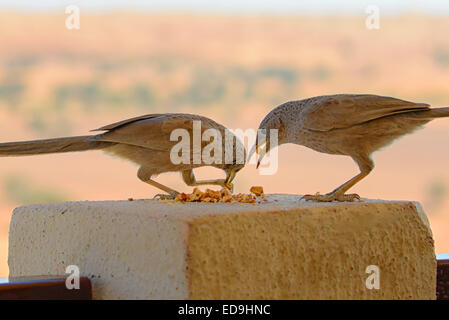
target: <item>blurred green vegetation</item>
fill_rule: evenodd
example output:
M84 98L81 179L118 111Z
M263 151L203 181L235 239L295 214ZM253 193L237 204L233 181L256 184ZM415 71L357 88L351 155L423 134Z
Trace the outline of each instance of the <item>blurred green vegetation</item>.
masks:
M201 67L199 68L195 68L189 86L182 91L174 94L171 98L172 103L178 104L201 105L210 103L219 102L226 96L226 77L211 68L205 68Z
M212 63L183 56L156 54L150 56L108 57L97 55L85 55L72 52L60 52L49 55L35 53L0 57L0 107L19 113L28 124L31 130L43 136L62 134L72 134L73 125L67 109L77 109L90 113L100 113L127 110L131 113L136 111L144 113L161 112L180 112L186 108L190 109L222 106L231 112L250 102L264 105L300 97L303 83L311 84L331 80L338 75L338 71L323 63L301 69L295 65L272 63L251 67L233 63ZM434 48L429 57L438 66L449 67L449 50L443 46ZM377 73L377 65L367 64L358 70L363 77L374 77ZM442 101L447 100L447 92L426 92ZM349 42L341 42L341 51L346 52L353 45Z
M433 59L436 64L441 67L449 67L449 52L447 49L443 48L438 48L434 50L433 55Z
M38 203L61 202L66 201L69 197L64 193L59 190L55 190L48 188L42 186L34 185L24 176L17 174L10 174L4 178L3 185L3 189L6 193L6 195L12 202L24 205L29 204Z
M330 69L325 66L317 66L317 67L311 70L310 73L310 77L315 80L324 80L330 77L332 73Z
M25 85L24 84L19 82L7 80L1 83L0 84L0 99L6 102L6 105L12 110L21 102L22 98L23 95L26 89Z
M21 110L25 108L38 109L45 113L51 108L51 112L61 112L71 105L94 112L104 109L136 108L141 109L161 108L179 104L188 104L194 107L212 103L221 103L227 101L244 101L266 97L266 91L257 87L263 80L270 79L280 84L283 91L275 94L288 94L299 82L300 71L293 66L283 65L269 65L258 68L249 68L238 65L219 65L177 57L152 56L103 61L102 57L89 57L66 54L61 54L51 59L51 63L59 66L63 71L82 66L90 70L90 77L74 79L68 73L66 82L51 83L50 94L43 100L35 100L27 94L29 87L35 85L26 82L28 73L35 68L39 68L48 61L41 57L30 55L6 59L0 63L7 72L0 80L0 101L15 110ZM323 65L303 73L312 80L321 80L330 76L328 69ZM188 77L186 82L181 89L163 77L175 77L180 74ZM108 86L109 80L123 79L127 81L123 87L115 88ZM235 82L242 83L245 88L241 94L228 89ZM137 71L149 75L134 80L132 75ZM164 82L168 84L162 88L159 84ZM52 106L40 108L43 104Z
M42 136L70 134L73 127L68 109L76 109L91 113L101 113L122 110L138 111L144 113L173 111L178 113L186 107L200 109L220 105L230 108L239 108L241 104L251 101L270 103L284 97L297 96L301 78L304 74L308 81L321 81L331 76L329 69L323 66L302 71L288 65L267 65L253 68L230 64L225 65L208 63L184 57L157 55L151 56L115 58L106 58L99 56L86 56L69 53L60 53L50 57L29 54L10 58L0 57L0 80L0 106L20 114L32 130ZM83 70L82 75L75 76L76 72L79 67ZM41 79L39 84L35 79Z
M43 108L40 109L34 109L27 113L30 116L26 117L28 127L35 132L39 133L42 136L64 136L72 134L73 125L70 117L71 116L63 113L51 113L51 110L45 111L41 111L47 109Z
M429 212L433 212L437 210L442 207L447 199L448 191L448 185L446 181L439 177L436 177L427 183L425 191L424 205Z
M23 53L25 54L20 54L6 59L5 64L8 68L8 69L27 68L39 63L40 59L40 57L36 55Z

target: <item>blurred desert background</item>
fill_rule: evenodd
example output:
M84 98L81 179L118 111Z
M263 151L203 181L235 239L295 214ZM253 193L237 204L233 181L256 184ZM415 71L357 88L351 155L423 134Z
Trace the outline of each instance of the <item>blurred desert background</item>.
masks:
M0 142L86 134L90 130L123 119L147 113L170 112L198 113L212 118L232 129L256 128L267 112L282 102L318 95L337 93L369 93L387 95L437 106L449 106L449 20L447 16L416 13L382 16L379 31L365 28L365 13L333 16L317 15L272 15L139 12L135 11L81 13L81 29L72 31L65 28L65 12L32 12L2 11L0 15ZM132 198L151 198L159 191L136 179L136 166L93 150L93 152L0 159L0 277L8 275L7 259L8 229L13 208L25 204L73 200L116 200ZM423 130L401 139L391 146L375 154L376 169L352 190L367 198L415 200L421 202L431 222L437 253L449 252L449 119L440 119L431 123ZM260 176L254 165L247 165L235 179L235 192L248 192L251 185L262 185L267 193L322 193L330 191L357 173L358 169L350 158L317 153L304 147L284 145L279 148L279 170L274 176ZM182 191L191 191L182 182L178 174L163 174L157 180ZM224 175L216 169L202 168L197 171L198 178Z

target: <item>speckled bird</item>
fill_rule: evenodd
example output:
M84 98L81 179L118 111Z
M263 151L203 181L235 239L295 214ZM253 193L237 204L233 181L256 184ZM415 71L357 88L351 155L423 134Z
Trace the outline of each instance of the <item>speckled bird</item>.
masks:
M431 108L427 103L416 103L391 97L367 94L338 94L320 96L284 103L273 109L260 123L259 129L265 129L267 138L263 140L259 139L249 153L249 158L256 152L258 156L257 168L265 154L271 150L268 131L272 129L278 129L278 145L289 143L305 146L322 153L350 156L356 163L361 172L331 192L326 194L304 195L305 199L325 202L334 201L353 201L360 198L358 194L345 194L349 189L368 175L374 168L372 153L390 144L399 137L413 132L432 120L436 118L449 117L449 107L439 108Z
M0 143L0 157L11 156L20 156L57 153L74 152L92 150L102 150L108 153L131 161L137 164L139 168L137 175L140 180L168 193L166 194L157 194L159 198L170 199L176 198L179 192L155 181L154 176L167 172L180 172L185 183L190 186L207 185L218 185L233 190L232 182L237 172L244 167L246 155L244 147L240 140L222 125L207 117L191 114L166 113L162 114L150 114L128 119L108 125L91 131L103 131L101 134L18 142ZM208 164L203 159L195 164L193 153L202 151L210 142L201 140L201 149L196 151L193 143L194 129L193 121L201 122L201 135L207 130L212 129L217 131L222 136L222 150L225 151L225 133L232 134L232 158L226 158L225 152L219 155L223 159ZM177 129L182 129L188 132L190 140L190 161L186 163L172 163L171 154L173 147L179 142L171 140L171 133ZM196 181L193 169L208 165L224 170L227 178ZM243 161L239 160L238 151L243 153Z

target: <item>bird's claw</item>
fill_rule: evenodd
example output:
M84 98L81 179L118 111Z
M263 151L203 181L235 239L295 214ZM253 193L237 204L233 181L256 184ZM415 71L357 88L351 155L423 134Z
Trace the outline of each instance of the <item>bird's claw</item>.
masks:
M215 180L212 184L221 186L224 189L226 189L232 193L233 191L234 186L233 183L230 182L226 183L226 181L222 179L218 180Z
M227 189L232 193L233 193L233 191L234 185L231 183L225 183L223 187Z
M173 200L177 197L178 193L171 193L169 194L156 194L153 199L164 200Z
M360 196L357 194L335 194L331 193L323 195L322 195L318 193L314 195L305 195L300 199L310 200L318 202L330 202L335 201L344 202L348 201L349 202L354 202L356 199L360 201Z

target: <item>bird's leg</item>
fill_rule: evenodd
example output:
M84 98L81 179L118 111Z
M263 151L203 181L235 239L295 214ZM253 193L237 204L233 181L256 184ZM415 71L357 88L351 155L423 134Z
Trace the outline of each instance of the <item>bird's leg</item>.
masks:
M361 171L360 173L343 184L331 192L327 194L323 195L318 194L314 195L304 195L303 198L307 200L311 200L321 202L330 202L335 200L343 202L346 201L353 201L356 199L360 199L360 196L357 194L345 194L346 190L347 191L371 172L374 167L373 161L368 157L353 157L354 160L358 165Z
M138 171L137 175L140 180L153 186L166 192L168 193L166 194L158 194L153 198L168 199L174 199L180 193L170 188L151 179L151 175L152 176L151 172L147 170L143 167L141 167Z
M185 183L189 186L210 185L218 185L223 187L224 188L228 188L231 192L233 191L233 187L232 183L226 183L226 179L221 179L203 180L197 181L194 174L193 170L185 170L183 171L182 172L182 176Z
M360 196L357 194L345 194L346 191L358 182L368 175L368 172L362 172L357 175L337 188L333 191L329 193L323 195L319 194L311 195L304 195L303 198L307 200L311 200L319 202L330 202L336 200L341 202L348 201L353 201L356 199L360 199Z

